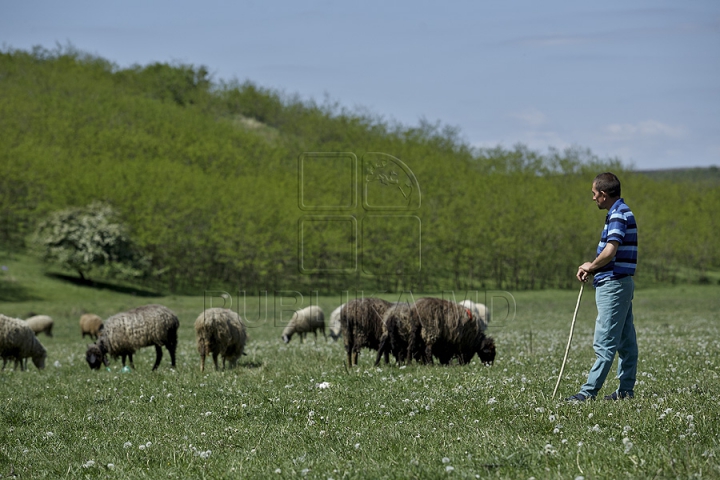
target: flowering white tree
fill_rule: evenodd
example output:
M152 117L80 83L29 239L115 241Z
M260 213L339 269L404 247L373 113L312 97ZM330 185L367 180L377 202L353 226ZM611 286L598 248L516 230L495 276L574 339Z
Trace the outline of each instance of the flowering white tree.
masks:
M39 224L34 235L34 241L42 249L44 260L75 270L83 280L89 271L99 268L106 274L127 277L139 277L149 269L149 258L143 255L131 242L127 228L120 222L116 213L111 206L100 202L94 202L86 207L72 208L54 212Z

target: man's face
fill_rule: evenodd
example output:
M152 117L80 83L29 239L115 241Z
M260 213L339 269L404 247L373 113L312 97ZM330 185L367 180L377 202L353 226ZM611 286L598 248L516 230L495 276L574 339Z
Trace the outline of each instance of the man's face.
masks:
M593 197L593 201L595 201L597 205L598 209L605 209L608 197L605 192L601 192L597 190L595 183L593 183L592 189Z

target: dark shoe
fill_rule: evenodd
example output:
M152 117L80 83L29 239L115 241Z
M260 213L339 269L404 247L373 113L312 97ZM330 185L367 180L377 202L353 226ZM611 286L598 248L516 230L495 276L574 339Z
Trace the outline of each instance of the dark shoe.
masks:
M590 398L581 393L579 393L565 399L566 401L571 402L583 402Z
M634 395L633 393L625 392L619 392L615 391L610 395L605 395L604 400L614 401L619 400L631 399L635 396Z

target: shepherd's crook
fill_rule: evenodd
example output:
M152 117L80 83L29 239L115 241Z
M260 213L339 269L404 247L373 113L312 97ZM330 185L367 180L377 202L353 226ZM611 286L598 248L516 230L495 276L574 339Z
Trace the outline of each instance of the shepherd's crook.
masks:
M576 320L578 311L584 288L584 281L581 286L575 310L572 320L569 337L565 352L564 357L557 382L555 388L553 392L552 398L554 398L558 389L562 376L568 355L573 335Z

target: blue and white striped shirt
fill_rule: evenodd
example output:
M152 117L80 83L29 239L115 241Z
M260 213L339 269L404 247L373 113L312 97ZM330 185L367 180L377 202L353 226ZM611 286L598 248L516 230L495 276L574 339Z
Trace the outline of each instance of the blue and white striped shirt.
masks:
M635 274L637 263L637 251L638 247L637 232L637 225L633 213L621 197L613 205L608 212L601 238L597 248L597 256L601 253L609 241L617 241L619 245L615 256L610 262L595 273L593 285L597 287L602 282L609 279L615 279Z

